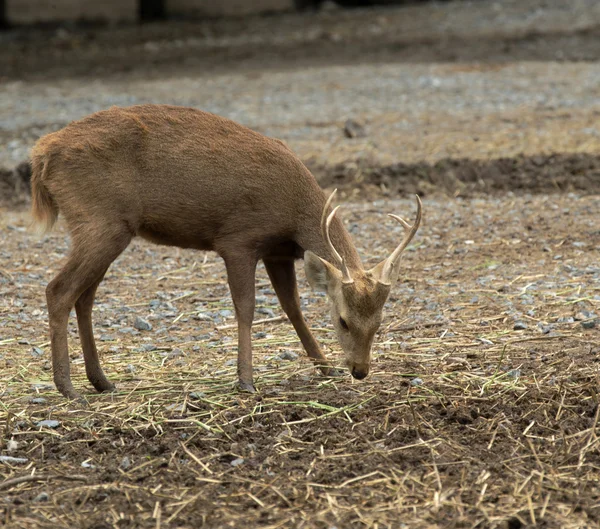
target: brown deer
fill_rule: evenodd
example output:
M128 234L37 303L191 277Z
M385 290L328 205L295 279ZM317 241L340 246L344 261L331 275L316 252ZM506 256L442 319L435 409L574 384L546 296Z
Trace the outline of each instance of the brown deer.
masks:
M282 142L262 135L225 118L191 108L163 105L142 105L125 108L115 107L90 115L40 139L32 149L32 214L50 230L61 212L73 240L66 264L46 288L54 380L58 390L67 398L80 398L71 383L67 336L68 316L75 306L87 377L98 391L114 390L100 365L92 328L92 308L96 290L111 263L123 252L135 235L159 244L217 252L224 259L238 326L238 373L240 389L254 393L251 345L251 329L255 308L255 269L261 258L282 306L309 356L326 376L334 371L310 331L301 313L293 260L304 258L306 275L312 287L326 292L330 299L332 320L352 376L361 380L369 373L371 344L382 319L383 306L398 275L398 260L418 229L421 218L421 204L417 195L417 218L412 227L396 215L390 215L406 228L405 238L387 259L365 272L349 234L336 214L337 208L328 213L335 191L327 200L313 175Z

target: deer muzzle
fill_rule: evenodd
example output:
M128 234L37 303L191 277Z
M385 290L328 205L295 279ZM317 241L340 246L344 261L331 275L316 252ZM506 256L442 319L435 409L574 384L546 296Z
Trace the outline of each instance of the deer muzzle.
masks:
M349 368L353 378L360 380L365 379L369 372L369 364L354 364Z

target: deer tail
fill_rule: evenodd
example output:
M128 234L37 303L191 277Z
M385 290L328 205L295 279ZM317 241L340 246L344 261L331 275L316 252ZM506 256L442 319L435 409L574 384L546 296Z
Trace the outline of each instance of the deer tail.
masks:
M34 221L42 227L42 233L49 231L55 223L58 217L59 209L56 203L45 184L49 163L47 157L43 155L34 153L31 160L32 169L31 178L32 208L32 214Z

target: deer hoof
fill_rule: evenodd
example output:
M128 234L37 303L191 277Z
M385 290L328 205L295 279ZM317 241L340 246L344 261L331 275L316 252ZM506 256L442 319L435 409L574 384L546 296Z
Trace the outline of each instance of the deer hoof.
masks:
M106 378L99 378L97 379L90 379L91 383L98 392L102 393L106 393L115 391L116 389L115 385L107 380Z
M320 370L323 376L331 378L338 378L344 376L344 372L342 370L329 366L321 366Z
M257 392L252 382L246 382L242 380L238 381L238 387L239 391L246 393L252 393L252 394Z

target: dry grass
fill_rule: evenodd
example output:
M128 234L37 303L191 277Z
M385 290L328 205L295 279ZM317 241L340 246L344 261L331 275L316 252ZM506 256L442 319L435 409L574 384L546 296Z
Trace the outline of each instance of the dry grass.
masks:
M422 230L403 260L407 276L396 288L374 350L374 373L364 382L319 377L305 358L292 328L281 315L262 269L257 280L260 308L257 318L268 320L256 325L255 366L259 396L242 395L234 390L235 331L232 318L193 319L199 313L213 315L232 308L221 263L215 256L155 247L137 241L113 267L100 290L95 317L96 337L113 338L99 342L106 371L119 388L113 395L94 394L85 379L74 322L71 326L74 383L86 392L89 408L69 404L52 388L43 289L67 249L62 229L39 242L22 229L26 218L21 212L3 211L0 283L0 335L2 454L27 459L22 463L0 463L1 520L13 528L322 527L596 527L600 520L598 408L598 330L567 319L586 311L597 312L600 299L597 216L598 197L494 197L467 201L430 198L424 202L426 216ZM382 229L380 211L392 210L410 217L412 201L352 202L345 214L364 256L382 257L398 235L388 223ZM299 270L306 316L319 340L335 359L338 349L327 318L325 301L310 294ZM138 335L119 332L139 314L155 327ZM276 357L281 351L296 351L301 359L289 362ZM35 426L45 418L61 422L57 428ZM514 330L515 319L528 325L525 330ZM155 350L139 350L152 342ZM31 353L34 345L44 354Z

